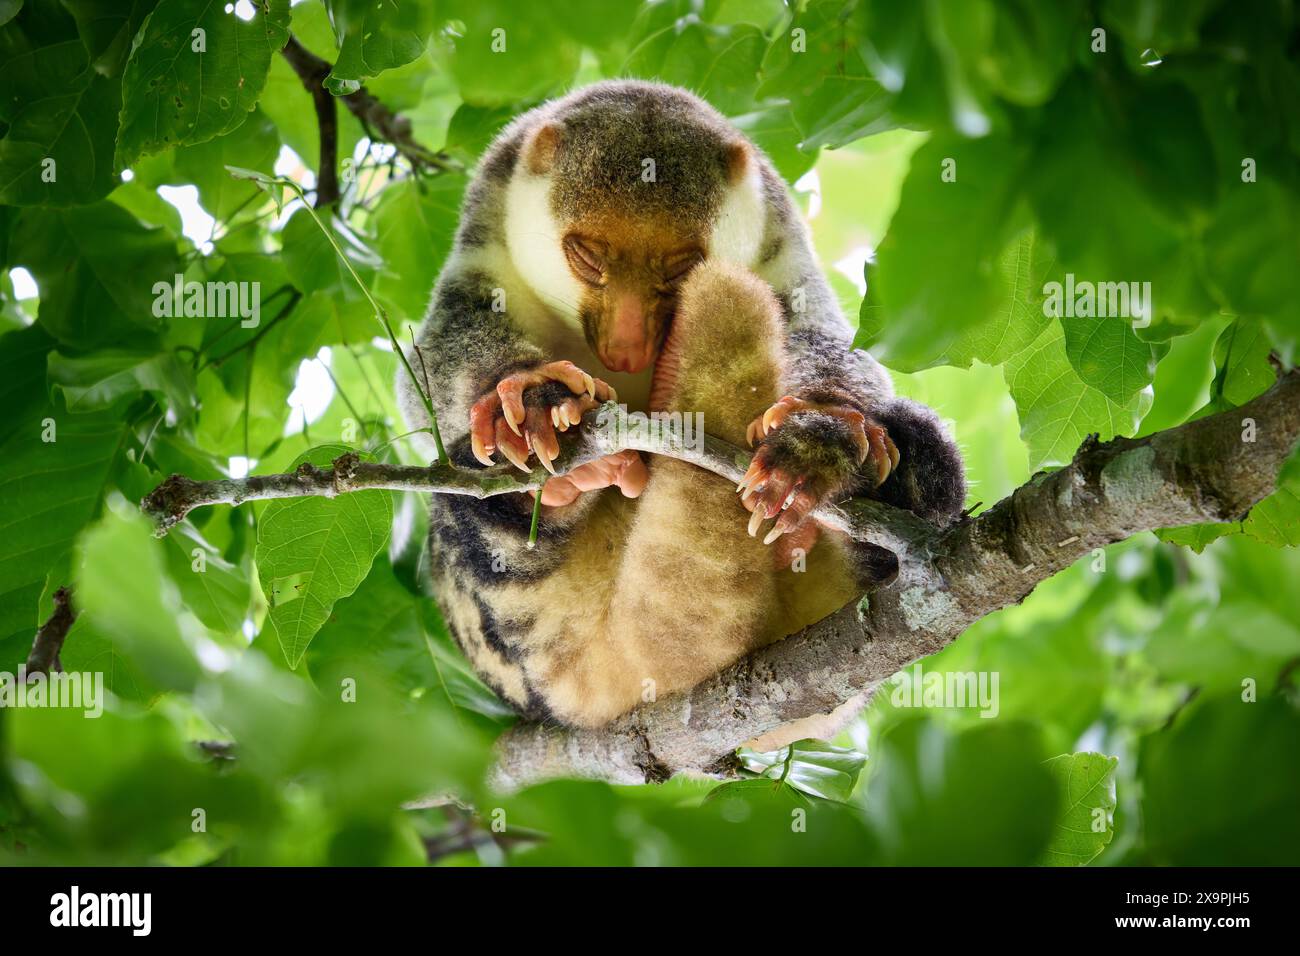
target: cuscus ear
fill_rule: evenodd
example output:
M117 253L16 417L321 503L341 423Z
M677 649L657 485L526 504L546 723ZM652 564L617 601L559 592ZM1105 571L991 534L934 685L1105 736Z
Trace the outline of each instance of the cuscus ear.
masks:
M724 152L724 168L728 183L732 185L738 184L747 175L752 158L751 149L745 140L734 140L726 145Z
M561 140L561 129L557 123L544 123L528 133L523 144L522 157L525 168L534 175L545 175L551 171L555 163Z

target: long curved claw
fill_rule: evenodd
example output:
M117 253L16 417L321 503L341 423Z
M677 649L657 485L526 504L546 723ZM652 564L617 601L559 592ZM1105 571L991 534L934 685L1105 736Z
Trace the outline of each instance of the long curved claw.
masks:
M479 462L486 466L494 464L492 456L496 450L495 431L495 416L500 407L498 394L491 392L473 405L470 410L470 427L471 449L474 456Z

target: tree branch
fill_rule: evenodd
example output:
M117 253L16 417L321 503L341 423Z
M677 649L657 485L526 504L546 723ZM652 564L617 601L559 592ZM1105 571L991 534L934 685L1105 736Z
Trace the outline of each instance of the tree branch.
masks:
M67 635L77 617L72 605L70 588L60 587L53 595L54 610L50 617L37 631L33 645L25 664L26 677L39 673L48 675L51 671L61 671L62 667L59 656Z
M479 498L538 490L552 474L538 465L527 473L507 464L479 470L462 469L440 459L425 467L365 462L353 451L336 458L328 468L304 463L291 473L199 482L174 473L141 501L142 508L163 535L196 507L219 504L238 505L248 501L317 496L331 498L344 493L377 489L466 495ZM650 433L621 406L608 402L586 414L579 426L559 435L561 453L553 463L555 476L620 450L635 449L689 462L736 483L748 467L752 454L706 434L697 436L701 441L688 441L680 430L665 428ZM902 559L933 537L936 529L911 513L868 499L857 499L842 506L824 506L813 513L822 526L840 530L857 540L889 548Z
M308 50L291 34L282 53L301 79L317 104L318 119L322 115L318 92L328 98L332 117L335 99L339 99L361 123L371 140L388 143L418 171L446 171L463 169L462 165L445 153L431 151L413 138L410 120L387 107L363 86L355 92L336 98L325 89L323 82L333 69L330 63ZM321 121L322 167L324 163L325 124ZM330 155L335 158L331 170L336 167L336 141ZM337 125L334 121L332 136L337 140ZM337 179L334 180L334 194L337 199Z
M312 97L319 129L319 159L317 172L316 207L321 208L335 205L340 197L338 174L338 137L337 108L334 96L324 87L324 81L331 71L331 65L308 51L291 34L282 52Z
M1275 489L1278 472L1300 438L1300 370L1285 373L1269 391L1244 406L1143 438L1085 442L1069 466L1037 476L991 509L912 549L894 583L781 641L758 650L692 690L641 707L600 730L575 730L527 724L510 729L498 742L498 783L511 788L553 776L593 777L623 783L665 779L679 771L728 776L735 747L796 720L866 703L877 686L896 672L946 646L975 621L1027 596L1039 583L1093 550L1146 530L1205 522L1236 521ZM1255 420L1256 442L1243 441L1243 420Z
M517 725L498 740L498 784L509 787L561 775L631 782L662 780L676 773L734 774L734 748L797 720L864 705L879 684L910 664L943 648L975 621L1025 597L1041 582L1093 550L1143 531L1206 522L1236 521L1275 489L1278 472L1300 438L1300 370L1285 372L1271 389L1246 405L1139 439L1087 440L1067 467L1035 477L993 507L942 532L908 512L862 498L814 512L818 522L893 551L899 556L899 578L790 637L758 650L691 690L641 707L599 730L577 730L530 724ZM292 474L203 482L173 475L142 501L163 533L196 506L264 499L337 494L373 488L485 496L538 489L550 475L539 467L525 475L506 465L480 471L463 470L439 461L426 468L368 463L349 452L324 469L305 464ZM630 426L625 410L608 402L562 436L557 473L619 450L632 448L686 460L735 483L746 470L751 454L707 435L693 448L672 430L651 433ZM1255 441L1244 441L1243 421L1254 420Z

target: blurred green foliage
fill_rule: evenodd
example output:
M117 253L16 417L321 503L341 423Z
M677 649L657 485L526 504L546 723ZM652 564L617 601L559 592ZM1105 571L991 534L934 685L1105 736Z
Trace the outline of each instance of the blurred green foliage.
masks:
M338 96L365 88L402 116L440 165L415 169L339 105L338 151L343 194L329 225L353 267L395 321L416 323L447 251L472 163L508 119L547 96L607 75L657 77L704 94L763 148L794 187L833 285L866 345L895 370L900 391L933 405L950 424L968 460L972 505L990 505L1038 470L1066 462L1084 436L1144 433L1247 402L1272 380L1270 356L1293 363L1300 331L1300 16L1291 0L1102 2L823 0L610 0L390 2L16 0L0 6L0 672L17 670L58 586L73 583L81 613L61 656L67 670L103 672L108 696L100 719L70 709L0 708L0 860L19 863L534 864L1295 863L1300 858L1297 663L1300 659L1300 460L1245 522L1147 534L1090 556L923 663L925 673L997 673L997 709L913 707L904 673L835 744L807 741L773 754L741 753L746 779L628 787L562 780L502 798L486 782L493 738L514 718L470 672L422 585L424 502L385 493L203 510L157 541L132 504L170 472L211 479L250 467L271 473L351 447L384 461L414 461L391 395L397 365L366 300L300 202L285 208L226 165L289 176L312 190L319 145L312 99L278 50L289 34L334 65L325 83ZM1150 282L1150 320L1050 314L1046 283ZM260 283L261 321L156 309L155 284L182 281ZM325 376L329 403L308 415L296 388ZM210 221L184 223L172 189L189 190ZM16 279L31 277L39 294L18 299Z

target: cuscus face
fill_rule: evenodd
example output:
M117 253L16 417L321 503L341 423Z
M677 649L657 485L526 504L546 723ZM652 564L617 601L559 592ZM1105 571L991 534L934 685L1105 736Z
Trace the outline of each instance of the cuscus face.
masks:
M565 320L579 325L593 353L609 371L635 374L653 366L671 326L677 291L695 266L707 259L722 259L750 266L763 232L764 201L758 162L745 140L719 117L701 112L696 100L688 111L673 99L685 93L648 90L644 101L629 105L626 94L608 102L596 94L539 123L523 137L516 171L507 195L511 255L518 270L546 305Z
M606 215L578 222L563 236L562 245L568 267L582 287L578 314L588 343L606 369L634 374L648 368L658 355L672 320L677 290L693 268L707 256L701 237L671 224Z

